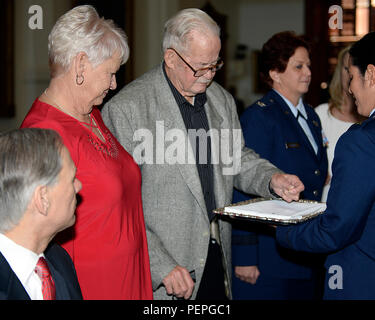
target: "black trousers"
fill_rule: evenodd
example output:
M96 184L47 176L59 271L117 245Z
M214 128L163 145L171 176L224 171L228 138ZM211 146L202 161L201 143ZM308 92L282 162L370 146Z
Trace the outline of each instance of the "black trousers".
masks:
M228 299L225 293L224 274L224 269L222 263L222 255L220 246L214 239L210 239L208 254L202 278L199 288L197 293L196 300L228 300Z

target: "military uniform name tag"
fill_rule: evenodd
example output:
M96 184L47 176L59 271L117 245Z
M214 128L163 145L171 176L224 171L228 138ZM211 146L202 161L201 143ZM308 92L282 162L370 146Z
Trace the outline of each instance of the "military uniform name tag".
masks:
M286 144L286 149L293 148L299 148L300 146L300 144L298 143L286 143L285 146Z

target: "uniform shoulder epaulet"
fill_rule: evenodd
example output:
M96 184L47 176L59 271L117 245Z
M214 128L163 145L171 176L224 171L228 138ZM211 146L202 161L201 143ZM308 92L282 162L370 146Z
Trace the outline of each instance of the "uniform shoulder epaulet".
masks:
M256 104L261 107L265 107L268 105L266 104L265 103L261 101L257 101Z
M266 107L271 105L275 102L274 99L270 98L272 99L264 100L260 100L256 102L257 105L261 107Z

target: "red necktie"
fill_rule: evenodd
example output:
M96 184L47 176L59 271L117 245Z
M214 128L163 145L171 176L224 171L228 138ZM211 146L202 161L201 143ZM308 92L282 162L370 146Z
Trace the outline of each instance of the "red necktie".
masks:
M42 257L40 257L35 268L35 271L40 278L42 282L42 289L43 299L46 300L55 300L56 296L55 287L54 281L53 280L48 266L46 260Z

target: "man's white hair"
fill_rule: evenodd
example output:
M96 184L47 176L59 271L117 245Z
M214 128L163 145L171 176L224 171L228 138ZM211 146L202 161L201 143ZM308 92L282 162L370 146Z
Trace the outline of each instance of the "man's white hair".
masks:
M49 35L48 41L49 59L52 77L57 68L62 68L63 72L67 71L73 59L78 53L82 52L86 53L91 63L96 66L108 59L112 57L115 52L120 53L121 64L124 64L128 60L130 52L125 32L116 26L113 21L100 18L95 8L89 5L76 6L59 18Z
M216 36L220 37L220 29L216 22L206 13L199 9L192 8L179 11L177 14L166 22L164 27L163 48L164 53L169 47L186 53L191 39L191 35L194 30L208 35L212 34Z

